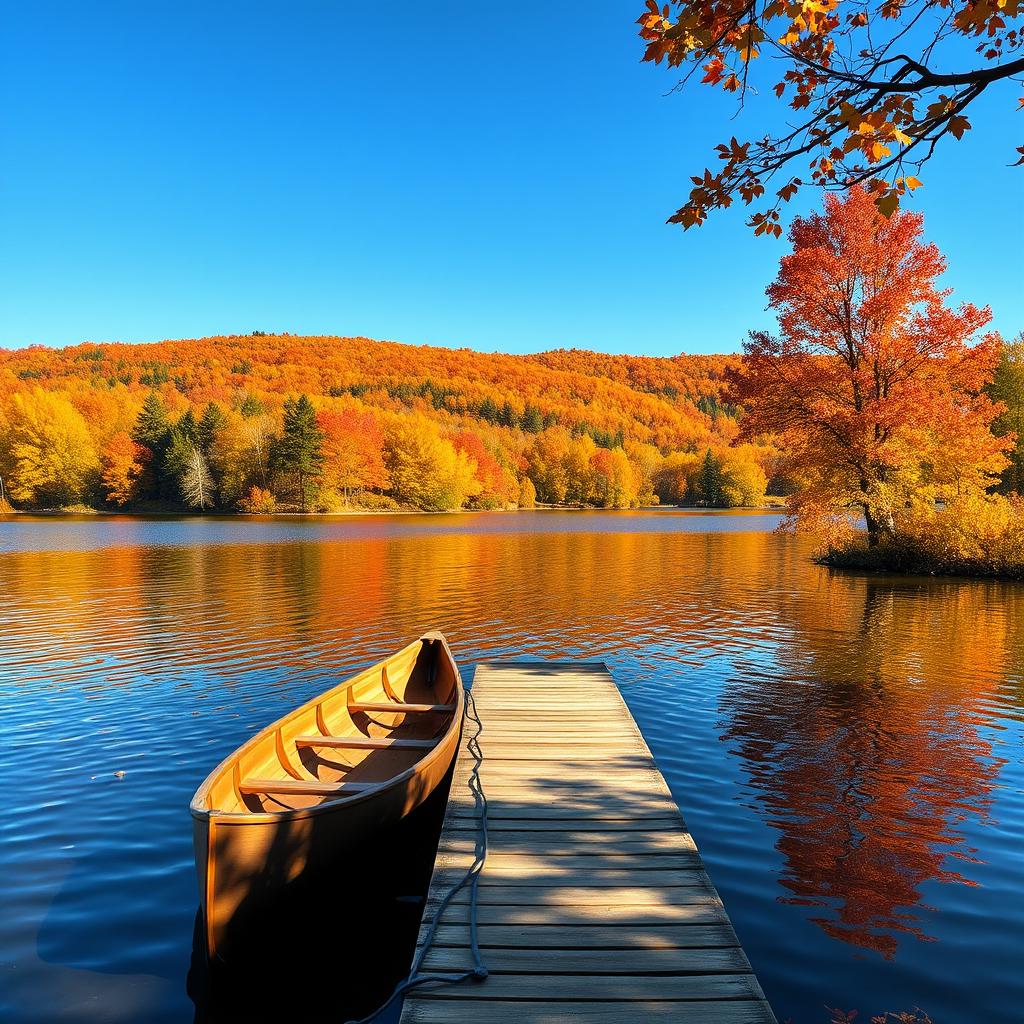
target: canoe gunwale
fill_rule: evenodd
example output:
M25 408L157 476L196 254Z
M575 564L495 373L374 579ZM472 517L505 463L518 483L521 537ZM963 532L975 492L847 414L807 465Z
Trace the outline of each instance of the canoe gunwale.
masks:
M230 827L301 819L343 810L378 798L389 790L403 785L421 773L444 754L454 735L459 736L465 709L465 692L458 666L443 634L430 630L397 652L299 706L261 729L233 751L210 772L196 791L189 806L193 819ZM312 709L329 697L344 692L358 683L364 675L411 651L425 641L441 642L443 655L447 658L454 672L454 708L446 730L437 737L437 742L409 767L400 773L363 792L329 798L318 804L302 808L286 808L279 811L228 811L202 806L214 782L230 770L241 756L284 722L304 711ZM453 749L448 752L453 759Z

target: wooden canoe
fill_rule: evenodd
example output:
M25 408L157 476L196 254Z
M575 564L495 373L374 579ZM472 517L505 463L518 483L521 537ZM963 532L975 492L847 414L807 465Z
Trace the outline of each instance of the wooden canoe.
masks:
M288 884L335 865L339 856L406 816L429 796L449 769L460 741L465 697L458 669L443 634L433 632L272 723L231 754L202 782L191 803L196 861L209 956L222 956L231 935L240 929Z

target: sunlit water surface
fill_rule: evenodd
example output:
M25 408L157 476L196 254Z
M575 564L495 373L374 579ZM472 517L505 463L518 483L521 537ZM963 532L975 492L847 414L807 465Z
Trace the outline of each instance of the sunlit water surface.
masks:
M870 1013L919 1005L940 1024L1001 1024L1024 1015L1024 820L1022 734L1024 587L1014 584L843 575L813 565L804 540L773 533L775 516L666 512L550 513L308 520L16 518L0 521L0 772L6 804L0 823L0 1019L13 1024L30 1021L189 1021L195 1011L186 989L196 902L188 802L199 781L230 750L267 722L430 627L444 630L464 668L494 655L602 658L608 663L698 841L733 922L779 1018L807 1024L827 1021L826 1005Z

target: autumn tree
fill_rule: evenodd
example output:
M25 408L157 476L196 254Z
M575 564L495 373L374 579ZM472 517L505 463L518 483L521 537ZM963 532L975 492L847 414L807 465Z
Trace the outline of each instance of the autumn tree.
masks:
M663 458L658 448L654 445L635 442L627 442L625 446L626 453L637 474L637 503L642 506L656 505L659 500L655 490L655 477Z
M975 338L990 314L969 304L951 309L936 282L946 263L935 245L922 242L922 216L904 212L885 218L864 189L853 189L845 198L826 197L825 212L794 220L790 233L793 251L781 260L778 277L768 290L769 303L778 315L782 335L752 333L734 391L747 410L742 427L747 438L766 433L778 435L791 472L801 477L805 488L794 498L793 510L802 522L822 520L852 507L864 516L871 545L899 530L901 521L915 509L964 490L986 488L1005 465L1006 440L994 437L989 428L999 408L982 392L999 356L997 337Z
M55 393L36 388L31 391L13 394L6 412L6 430L0 441L0 463L5 471L7 494L15 501L35 506L62 506L81 502L95 482L99 464L95 448L84 419L65 398Z
M269 491L269 454L275 435L275 422L272 416L262 412L245 418L239 411L231 410L225 416L225 422L215 433L208 452L208 459L222 503L229 506L234 504L253 487Z
M517 505L521 509L534 509L536 506L536 489L530 477L524 476L520 483Z
M475 507L487 509L500 509L516 503L520 488L515 476L487 446L477 432L463 430L451 435L449 439L456 450L463 453L474 462L476 469L476 477L480 484L480 491L473 499Z
M140 499L145 492L152 455L149 449L133 440L128 433L123 431L115 434L108 440L101 453L101 481L108 501L119 506L131 505Z
M561 504L566 500L568 484L566 473L566 461L568 456L570 441L569 433L563 428L551 428L538 435L527 453L528 475L534 484L537 499L544 503Z
M442 437L436 426L422 416L411 414L396 417L387 425L385 459L392 493L396 499L429 511L441 511L458 509L481 489L475 474L475 463L463 452L456 450L450 442Z
M1009 452L1010 465L1003 471L1000 490L1024 495L1024 332L1011 342L1002 347L991 385L988 390L991 397L1005 407L992 425L996 434L1014 438L1014 446Z
M601 448L594 453L591 459L591 469L593 476L593 497L596 504L608 508L632 508L639 505L640 475L622 448L607 449Z
M316 481L321 472L324 459L322 447L323 435L317 424L315 409L307 395L303 394L296 398L290 398L285 401L282 433L275 443L272 456L272 465L278 471L292 478L301 511L305 512Z
M723 486L724 504L728 507L755 507L764 503L768 480L765 471L758 461L756 449L751 445L742 445L725 451L722 456Z
M316 414L317 425L322 434L323 467L321 485L326 491L339 493L347 507L352 495L364 490L383 490L387 488L388 480L384 459L384 433L374 413L351 409L339 410L322 410Z
M671 505L684 505L689 498L691 490L691 479L698 471L703 461L698 454L689 452L674 452L664 457L654 473L653 479L655 491L661 503Z
M597 445L587 433L570 438L563 462L566 482L566 491L565 500L572 504L587 504L594 500L596 483L593 464L593 459L597 451Z
M781 235L780 208L803 188L842 190L861 184L886 216L897 210L901 197L921 184L918 174L940 144L962 137L971 126L966 112L983 92L1024 72L1023 4L1001 0L912 0L793 2L786 0L675 0L662 4L649 0L638 22L646 47L643 60L683 69L682 86L697 74L705 84L735 94L741 104L771 92L794 112L772 121L772 128L748 139L732 138L718 146L714 167L694 175L688 200L669 220L686 228L703 223L710 212L740 201L761 206L747 221L757 234Z
M214 505L213 490L214 484L204 455L197 442L189 442L189 449L185 465L180 478L180 487L182 496L188 505L201 511Z

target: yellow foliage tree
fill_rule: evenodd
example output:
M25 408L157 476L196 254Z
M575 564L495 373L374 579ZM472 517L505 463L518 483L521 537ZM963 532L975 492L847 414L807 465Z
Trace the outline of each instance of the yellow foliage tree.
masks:
M640 475L622 448L598 449L591 458L591 467L593 478L593 499L595 503L607 508L631 508L639 505Z
M1005 492L1024 494L1024 333L1020 333L1014 341L1003 345L999 362L988 390L992 397L1005 407L993 424L994 431L1000 435L1015 435L1014 447L1007 453L1011 463L1002 474L1001 489Z
M664 458L654 474L654 487L660 501L665 504L676 505L685 504L688 498L691 478L699 472L703 456L690 452L673 452Z
M536 507L536 489L532 481L528 476L524 476L521 482L519 491L518 506L521 509L532 509Z
M756 459L754 446L743 445L733 449L725 450L722 454L724 477L723 486L726 502L729 507L755 507L764 503L768 480L765 471Z
M79 502L96 479L98 460L88 428L83 418L66 399L57 394L37 388L30 391L13 394L7 412L7 430L0 444L5 450L4 462L9 467L8 490L13 500L37 506L67 505Z
M468 499L479 492L481 485L477 479L475 462L441 436L436 426L422 415L395 416L388 424L385 433L385 461L392 493L396 499L429 511L442 511L462 508Z

